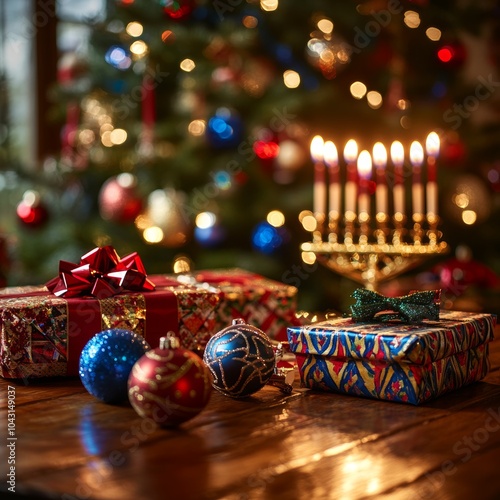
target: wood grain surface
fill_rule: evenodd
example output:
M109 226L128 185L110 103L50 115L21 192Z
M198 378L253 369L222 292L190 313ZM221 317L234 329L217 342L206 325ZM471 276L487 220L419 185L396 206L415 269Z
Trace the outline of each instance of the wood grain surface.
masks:
M0 410L2 414L1 491L7 491L7 388L15 387L16 421L16 492L33 498L84 499L231 499L392 499L500 499L500 339L490 344L491 371L484 380L420 406L414 406L311 391L299 387L297 375L293 394L283 395L276 388L266 387L246 400L234 400L214 392L206 409L195 418L174 430L156 428L150 421L141 419L127 403L119 406L102 404L86 392L78 379L38 380L25 384L0 379Z

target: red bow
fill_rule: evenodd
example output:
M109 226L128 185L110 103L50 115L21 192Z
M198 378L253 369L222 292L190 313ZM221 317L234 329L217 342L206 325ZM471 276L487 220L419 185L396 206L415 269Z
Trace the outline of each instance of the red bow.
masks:
M60 261L58 276L49 281L46 285L50 292L59 297L72 297L89 295L99 298L106 298L124 291L153 291L156 287L147 277L145 269L139 255L135 252L122 258L119 257L115 249L110 245L93 249L82 257L79 264L64 261Z

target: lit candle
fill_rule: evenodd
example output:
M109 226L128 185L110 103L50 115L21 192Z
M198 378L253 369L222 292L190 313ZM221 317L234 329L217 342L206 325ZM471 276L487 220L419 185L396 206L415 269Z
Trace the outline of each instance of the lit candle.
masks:
M424 151L422 145L417 141L413 141L410 147L410 161L413 168L412 191L412 198L413 214L424 214L424 196L421 175L421 168L424 158Z
M344 157L346 164L346 172L347 170L345 189L345 213L350 212L355 213L356 209L357 187L357 176L356 161L358 153L358 147L355 140L351 139L346 144L344 150Z
M426 143L426 151L428 156L427 161L427 183L426 187L427 203L427 214L437 215L438 208L437 203L437 179L436 170L437 164L436 160L440 150L440 140L438 135L436 132L432 132L427 136Z
M357 163L357 168L360 181L359 183L360 187L358 200L359 214L363 213L369 216L370 212L370 196L368 186L368 182L371 178L372 172L372 159L370 153L364 149L359 155Z
M385 147L381 142L376 142L373 148L373 160L376 170L376 180L377 184L376 189L376 209L377 213L386 214L388 213L388 192L385 172L387 161L387 152Z
M399 141L395 141L391 144L390 153L392 162L394 166L394 186L393 190L394 196L394 210L395 214L400 214L404 215L404 188L403 175L404 153L403 145Z
M326 206L326 194L325 171L325 167L323 157L324 142L321 136L317 135L312 139L310 147L311 157L314 164L314 212L315 216L324 217Z
M331 218L336 219L340 216L340 206L341 196L339 172L338 157L338 153L335 145L331 140L324 143L324 161L328 168L329 178L329 213Z

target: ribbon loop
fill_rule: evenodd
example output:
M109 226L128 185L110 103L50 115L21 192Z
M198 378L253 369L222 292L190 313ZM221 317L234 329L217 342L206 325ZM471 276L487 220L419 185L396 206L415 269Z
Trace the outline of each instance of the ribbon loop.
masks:
M356 322L364 322L377 321L386 322L394 320L399 320L406 323L418 323L425 319L434 320L439 320L440 290L413 292L405 296L392 298L393 297L386 297L376 292L365 289L358 289L353 292L352 296L357 302L351 306L352 319Z
M65 261L60 261L59 268L59 275L46 283L48 290L58 297L75 297L89 295L100 299L110 297L124 291L153 291L156 287L148 278L143 264L137 252L131 254L121 258L112 246L97 247L81 257L79 265Z

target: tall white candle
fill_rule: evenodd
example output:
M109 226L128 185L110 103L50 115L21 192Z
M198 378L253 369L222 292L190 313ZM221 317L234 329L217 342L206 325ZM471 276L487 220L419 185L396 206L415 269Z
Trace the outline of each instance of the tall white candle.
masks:
M404 190L403 167L404 161L404 148L400 141L395 141L391 144L390 153L392 162L394 166L394 185L393 189L394 201L394 213L404 215L404 205L405 201Z
M436 132L432 132L427 136L426 143L426 151L428 156L427 161L427 183L426 187L427 209L427 214L437 215L438 211L438 200L437 177L437 160L440 150L440 140L438 135Z
M311 140L310 151L312 160L314 164L314 183L313 202L314 208L313 208L315 216L324 216L326 208L326 190L325 167L323 157L324 142L321 136L317 135Z
M344 150L344 157L346 164L346 168L345 199L345 213L349 212L356 213L357 186L357 178L356 161L358 153L358 147L355 140L351 139L346 144Z
M327 167L329 178L329 213L331 217L338 218L340 214L341 195L340 182L338 159L338 152L335 145L331 140L324 143L324 161Z
M370 196L368 186L368 182L371 178L372 172L372 159L370 153L364 149L359 155L357 163L357 167L359 176L359 191L358 202L359 214L363 213L369 216L370 212Z
M376 142L373 148L373 160L376 170L376 213L388 214L388 192L386 178L387 151L385 147L381 142Z
M414 214L422 215L424 212L424 196L421 175L421 168L424 158L424 151L422 145L417 141L413 141L410 147L410 160L413 169L412 188L412 206Z

